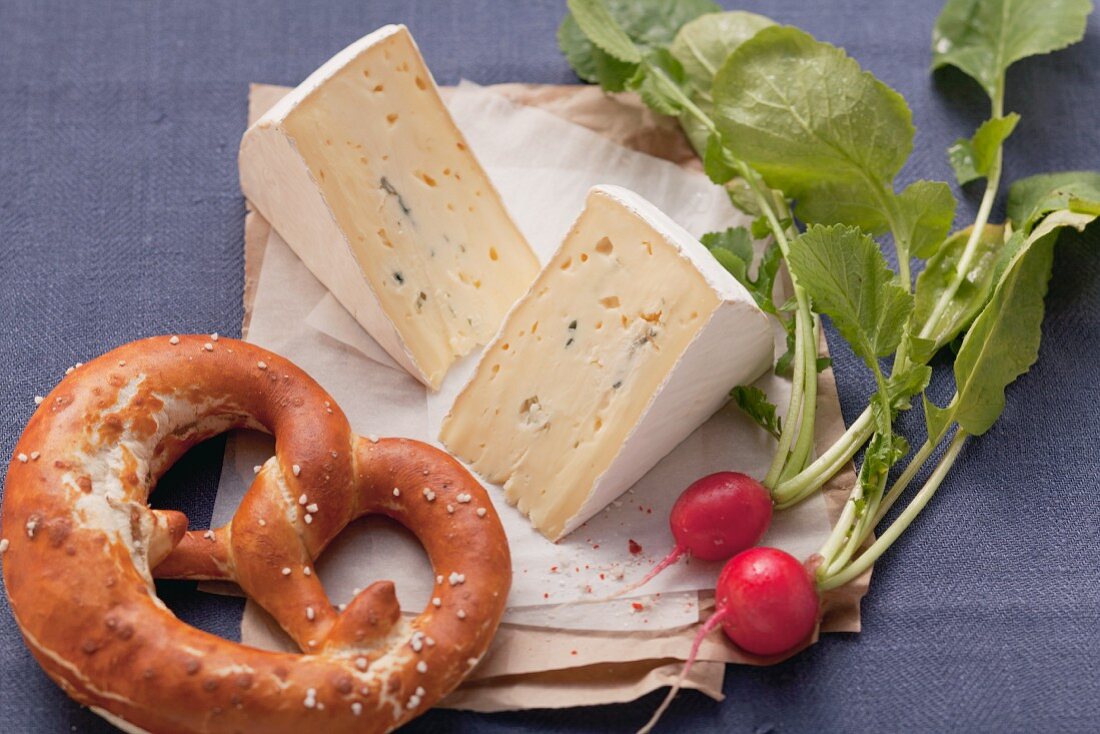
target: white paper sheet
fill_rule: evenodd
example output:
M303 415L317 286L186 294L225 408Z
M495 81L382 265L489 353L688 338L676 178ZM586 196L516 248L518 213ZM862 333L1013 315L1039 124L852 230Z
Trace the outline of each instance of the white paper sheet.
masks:
M643 574L672 547L667 515L679 492L697 477L718 470L738 470L758 477L765 474L775 443L732 406L718 413L652 469L633 489L557 545L547 542L491 485L488 490L504 523L513 555L514 578L507 622L577 629L663 629L693 623L698 615L694 590L712 588L720 563L679 563L645 587L646 599L639 613L630 601L561 608L558 604L604 596ZM518 106L487 90L465 83L450 97L451 110L525 235L545 261L579 212L588 188L599 183L614 183L634 189L697 234L744 222L722 193L701 174L683 170L672 163L625 149L590 131L535 108ZM248 339L293 359L334 395L358 433L407 436L437 445L438 425L476 360L474 355L452 370L439 393L432 394L396 366L335 302L274 233L263 260ZM344 532L318 564L318 571L335 602L345 601L352 589L378 578L393 578L404 610L422 609L431 588L431 574L420 546L404 530L376 520L363 520L368 532ZM803 558L820 546L829 530L824 501L818 496L776 516L766 541ZM251 467L271 453L267 438L234 437L225 462L212 525L227 521L253 477ZM786 382L769 375L758 383L781 405L785 404ZM636 556L627 550L631 539L644 549ZM656 604L649 595L662 593Z

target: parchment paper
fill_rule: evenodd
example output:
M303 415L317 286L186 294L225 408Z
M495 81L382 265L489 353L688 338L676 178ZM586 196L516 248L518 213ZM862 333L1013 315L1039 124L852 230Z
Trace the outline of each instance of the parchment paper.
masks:
M582 705L632 699L662 684L679 671L679 664L669 664L667 659L683 659L693 630L687 627L657 636L640 633L568 633L507 624L502 627L497 643L472 680L450 699L451 705L482 710L563 705ZM697 167L691 151L676 129L629 97L610 98L584 87L546 87L527 85L502 85L492 89L518 102L540 104L557 116L573 119L605 136ZM252 213L246 221L246 252L245 333L249 330L268 225ZM859 626L858 601L866 589L866 578L827 601L822 631L856 631ZM830 440L844 430L830 373L824 373L820 382L819 441ZM241 632L250 644L276 645L275 635L259 631L265 614L250 603ZM720 695L722 665L698 666L692 684L711 695ZM837 478L824 495L828 516L834 517L852 478L850 472ZM742 657L717 634L705 645L703 659L742 661ZM253 115L258 115L287 90L257 85L251 96ZM354 334L366 337L354 323L331 344L346 349L339 341L355 341ZM693 623L699 614L697 607L689 615ZM629 666L607 664L630 660ZM484 162L487 156L474 144ZM536 672L554 670L553 676ZM326 576L326 589L333 587Z
M597 183L614 183L634 189L697 235L745 222L722 191L701 174L619 146L593 132L538 109L515 104L490 90L465 84L448 101L453 116L505 200L505 204L542 261L549 258L580 211L587 191ZM509 607L552 606L605 596L642 575L670 549L667 515L680 490L699 476L731 467L755 476L763 476L774 452L774 441L731 404L694 432L624 495L556 545L547 541L522 514L507 505L498 487L488 488L508 535L515 573ZM351 352L334 340L324 340L303 316L327 294L274 232L258 284L249 339L296 361L333 394L359 434L401 435L438 445L439 425L478 361L474 353L452 368L438 392L429 391L405 373L363 357L378 352L378 347ZM418 544L407 534L375 530L367 553L347 554L345 563L330 568L325 587L339 600L370 579L386 575L395 581L404 610L423 609L433 581ZM823 499L818 495L775 517L765 542L806 558L825 541L830 528ZM225 465L214 513L215 526L227 521L253 479L251 468L271 455L266 450ZM648 594L712 588L721 563L685 563L675 565L645 587ZM570 608L535 622L564 627L563 613L574 615L572 626L598 624L601 629L644 629L655 621L629 612L612 619L588 609ZM789 384L769 373L758 383L779 405L786 405ZM344 322L341 333L357 333L342 310L330 308L326 312ZM692 621L684 616L669 621L677 626ZM784 336L776 323L777 345ZM358 343L369 343L370 337L363 333ZM615 606L630 611L629 601Z

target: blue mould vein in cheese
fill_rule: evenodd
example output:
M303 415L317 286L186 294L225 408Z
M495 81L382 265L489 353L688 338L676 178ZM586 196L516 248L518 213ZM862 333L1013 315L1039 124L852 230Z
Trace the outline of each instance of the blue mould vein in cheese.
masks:
M489 481L502 484L506 495L548 539L558 540L614 500L726 402L731 387L752 381L772 364L773 333L768 319L741 285L693 237L638 195L619 187L603 186L591 189L583 212L529 291L514 307L444 420L440 437L445 446Z
M448 113L410 34L404 26L386 26L356 42L326 63L246 131L240 150L241 184L246 195L321 282L396 361L428 386L437 388L452 363L492 337L509 308L523 294L538 272L538 261L504 207L500 197Z

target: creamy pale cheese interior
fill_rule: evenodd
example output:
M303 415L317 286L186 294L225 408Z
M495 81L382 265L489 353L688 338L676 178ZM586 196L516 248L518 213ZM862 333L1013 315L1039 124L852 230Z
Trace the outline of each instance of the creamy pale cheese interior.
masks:
M406 31L402 29L360 53L289 112L282 125L308 167L370 285L419 368L435 387L452 362L492 337L508 309L524 293L538 271L538 261L504 209L497 194L443 106L428 71Z
M457 399L441 430L442 443L491 482L503 483L506 495L547 538L558 539L568 520L578 512L600 475L607 469L650 400L721 301L694 265L653 227L610 196L594 195L563 245L510 316L497 339L487 349L474 377Z

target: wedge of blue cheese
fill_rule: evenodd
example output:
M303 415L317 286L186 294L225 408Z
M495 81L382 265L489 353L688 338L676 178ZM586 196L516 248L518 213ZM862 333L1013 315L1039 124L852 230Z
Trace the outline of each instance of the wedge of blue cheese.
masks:
M494 187L451 118L412 37L404 26L391 24L359 40L328 61L246 131L239 150L242 191L323 284L396 361L428 386L437 389L451 364L494 336L505 314L538 274L537 258L510 217Z
M642 197L620 187L600 186L589 191L585 208L528 293L514 307L444 420L440 437L445 446L490 482L502 484L508 501L518 507L547 538L558 541L619 496L726 402L731 387L754 380L773 364L773 332L768 319L741 285L721 267L696 239Z

